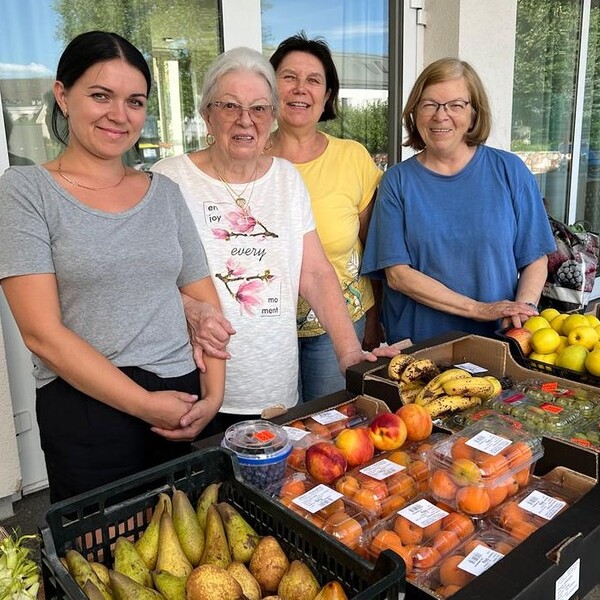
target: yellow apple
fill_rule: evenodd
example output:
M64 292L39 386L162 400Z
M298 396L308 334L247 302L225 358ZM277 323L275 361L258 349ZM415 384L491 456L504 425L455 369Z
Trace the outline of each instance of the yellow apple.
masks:
M560 313L557 309L553 308L546 308L539 313L539 317L540 316L544 318L550 323L556 317L560 315Z
M599 341L598 334L594 328L588 325L586 326L577 326L571 330L567 337L570 345L579 344L590 350L592 349L595 344Z
M598 326L596 326L595 329L599 336L599 340L600 338L600 325Z
M576 313L574 314L568 315L563 324L561 334L568 336L571 330L579 326L589 326L587 319L584 315Z
M587 315L584 315L588 321L589 325L593 327L596 327L600 325L600 319L598 319L595 315L589 314L585 314Z
M551 322L551 327L560 334L562 334L562 328L564 321L568 318L569 314L562 313L555 317Z
M596 350L600 349L600 341L598 341L594 346L592 350Z
M566 368L577 372L584 373L585 371L585 362L589 352L585 347L579 344L567 346L558 356L555 362L555 366Z
M595 349L589 353L585 361L585 367L589 373L595 376L600 376L600 349Z
M550 327L546 327L534 331L531 338L531 344L534 352L538 354L549 354L554 353L561 343L560 336L555 330Z
M533 352L528 356L529 359L548 364L553 365L555 364L559 354L555 352L547 354L544 354Z
M538 315L530 317L523 323L523 328L527 329L533 333L534 332L539 329L551 327L547 320L542 317Z
M569 345L568 338L565 336L561 335L559 336L560 340L560 343L558 347L554 352L559 353L565 348Z

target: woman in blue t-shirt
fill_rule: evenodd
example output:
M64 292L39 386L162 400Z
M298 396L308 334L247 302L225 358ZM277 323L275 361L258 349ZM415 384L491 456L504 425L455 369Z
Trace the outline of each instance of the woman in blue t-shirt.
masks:
M408 338L416 342L452 330L491 336L499 327L519 326L529 317L537 313L537 305L547 274L547 255L556 248L537 182L521 159L513 154L484 145L491 129L491 117L488 99L480 78L468 63L454 58L443 58L426 67L414 85L402 115L408 136L404 145L412 148L418 153L389 169L382 179L369 230L362 268L363 274L384 280L382 319L389 343Z

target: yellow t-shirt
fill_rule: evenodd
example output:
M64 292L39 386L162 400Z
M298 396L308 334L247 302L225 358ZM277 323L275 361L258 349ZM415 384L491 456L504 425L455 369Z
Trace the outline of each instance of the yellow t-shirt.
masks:
M306 163L294 164L300 172L309 192L317 231L326 254L336 272L353 322L361 318L374 302L370 280L359 275L363 251L359 236L359 214L370 204L382 174L365 148L359 142L327 136L328 146L321 156ZM325 333L307 301L300 297L298 304L297 324L299 337L315 336Z

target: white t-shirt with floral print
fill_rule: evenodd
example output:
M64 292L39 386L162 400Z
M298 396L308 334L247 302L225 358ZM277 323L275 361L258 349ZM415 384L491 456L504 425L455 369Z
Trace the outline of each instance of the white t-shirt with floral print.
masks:
M152 169L166 175L178 183L189 207L200 235L225 316L230 320L236 332L227 346L232 358L227 362L226 389L222 412L240 414L259 414L266 408L278 404L290 407L297 403L297 380L298 374L296 312L304 235L315 229L308 193L299 173L291 163L276 157L268 172L246 188L244 196L249 202L245 210L238 207L223 182L210 177L196 167L187 154L158 161ZM241 192L245 185L231 185L234 191Z

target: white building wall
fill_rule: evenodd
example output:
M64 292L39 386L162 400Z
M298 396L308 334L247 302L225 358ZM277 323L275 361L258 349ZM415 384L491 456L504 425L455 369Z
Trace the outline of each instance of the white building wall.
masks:
M426 0L424 6L426 14L426 22L424 38L424 65L444 56L456 56L470 63L478 73L482 80L489 96L492 109L493 123L492 132L488 141L489 145L510 150L512 110L512 87L514 71L514 53L517 6L517 0Z

